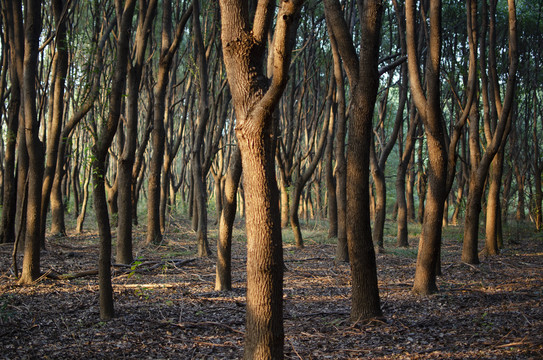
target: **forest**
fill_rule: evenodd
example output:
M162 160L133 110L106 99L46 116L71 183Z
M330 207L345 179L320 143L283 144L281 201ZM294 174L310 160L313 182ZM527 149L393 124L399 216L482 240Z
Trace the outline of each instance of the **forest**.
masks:
M125 358L224 359L536 359L543 356L543 140L543 70L543 0L274 0L113 0L0 0L0 210L0 358L110 359Z

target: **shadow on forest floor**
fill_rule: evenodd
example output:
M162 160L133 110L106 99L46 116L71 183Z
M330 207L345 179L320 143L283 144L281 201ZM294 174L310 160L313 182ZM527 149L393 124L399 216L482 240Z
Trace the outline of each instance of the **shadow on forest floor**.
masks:
M417 237L410 237L411 248L406 250L393 248L394 238L387 237L387 251L377 256L381 300L386 322L354 326L348 322L350 302L350 271L348 265L336 265L333 260L335 249L333 241L325 239L327 230L323 225L305 228L306 247L302 250L293 248L286 229L284 294L285 306L285 357L291 359L340 359L353 358L392 359L543 359L543 237L528 226L505 229L506 247L498 257L482 259L482 264L476 267L459 262L461 247L461 227L449 227L444 231L442 267L444 274L439 280L440 293L426 297L415 296L410 292L414 273ZM245 303L245 244L243 230L236 230L233 249L233 291L225 293L214 292L215 258L195 259L195 238L186 222L171 225L164 246L141 248L136 247L144 239L143 228L135 232L137 264L129 271L117 271L113 277L116 317L110 322L99 321L97 277L93 275L67 280L42 279L36 286L18 287L10 270L11 246L0 245L0 358L62 358L101 359L164 358L187 359L242 358ZM58 274L71 274L96 269L98 249L96 233L48 238L48 250L42 254L42 271ZM216 230L211 230L210 243L216 240Z

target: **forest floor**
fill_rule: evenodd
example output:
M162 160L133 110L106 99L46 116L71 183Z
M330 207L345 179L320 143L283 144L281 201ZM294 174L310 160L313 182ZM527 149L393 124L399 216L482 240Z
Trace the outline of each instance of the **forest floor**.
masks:
M325 222L304 228L305 248L300 251L293 246L289 230L284 231L284 250L286 270L284 280L285 358L293 359L543 359L543 235L535 232L532 225L512 223L505 231L505 247L500 256L482 259L481 265L472 266L460 262L462 227L449 227L444 231L442 262L443 275L439 279L440 293L420 298L411 292L416 257L417 225L411 225L410 249L394 248L394 222L387 223L386 253L377 255L378 274L384 321L365 324L349 323L350 297L350 269L348 264L335 265L334 260L335 244L326 238ZM97 265L98 235L92 232L64 237L48 237L47 250L42 255L42 272L51 275L90 272L85 276L68 280L55 280L44 276L34 286L18 286L11 269L11 245L0 245L0 359L236 359L242 357L245 313L245 236L241 226L236 230L233 243L233 291L223 293L214 291L215 257L196 258L195 238L187 221L170 224L163 246L137 247L144 238L143 228L137 228L135 237L137 265L131 268L115 267L113 281L116 317L105 323L99 320L97 276L92 274ZM210 231L210 246L214 249L216 229Z

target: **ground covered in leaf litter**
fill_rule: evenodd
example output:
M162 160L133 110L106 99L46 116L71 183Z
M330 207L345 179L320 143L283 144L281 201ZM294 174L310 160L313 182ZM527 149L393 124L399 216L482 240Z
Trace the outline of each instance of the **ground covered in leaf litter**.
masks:
M506 231L506 248L499 257L482 259L482 264L475 267L459 262L462 229L451 227L445 231L442 266L444 274L439 280L440 293L426 297L415 296L411 292L416 253L416 235L410 239L412 247L406 250L393 248L391 236L387 252L377 255L379 281L384 321L367 324L353 324L348 321L350 302L350 272L348 264L334 264L335 246L326 237L326 229L317 227L305 230L306 246L302 251L285 244L284 316L285 332L285 358L294 359L543 359L543 237L523 226ZM9 359L148 359L234 359L242 357L245 309L245 240L241 228L235 232L233 255L233 291L224 293L214 291L214 258L195 259L195 238L185 223L171 225L163 246L136 249L138 260L134 267L115 267L113 279L116 317L107 323L99 320L97 278L95 274L97 259L97 235L92 233L48 238L48 250L42 255L42 270L46 275L34 286L18 286L10 269L11 246L0 245L0 358ZM63 274L82 275L68 280L50 279ZM140 232L135 239L137 245L145 236Z

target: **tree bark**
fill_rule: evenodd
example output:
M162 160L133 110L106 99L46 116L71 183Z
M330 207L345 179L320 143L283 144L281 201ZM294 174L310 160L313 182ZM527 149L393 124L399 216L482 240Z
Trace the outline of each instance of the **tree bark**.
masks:
M366 1L359 4L361 31L360 58L356 53L349 30L342 14L339 2L334 0L326 0L325 5L325 13L329 27L337 41L338 49L344 64L352 91L350 112L352 117L349 127L349 139L347 153L347 240L352 279L352 296L351 321L355 322L382 316L378 288L375 255L371 234L369 203L369 189L370 145L372 134L372 121L379 83L378 60L383 5L381 1Z
M153 151L151 159L148 186L147 236L146 241L147 244L157 244L162 242L162 233L160 223L160 199L161 177L162 168L164 160L165 137L164 118L166 89L168 84L168 74L172 63L172 59L179 46L183 36L185 26L192 13L192 5L185 11L176 29L175 37L172 42L170 33L171 25L171 18L170 16L171 2L163 2L163 8L162 42L159 66L158 79L154 89L155 97L153 116L152 145Z
M100 319L109 320L114 316L113 293L111 281L111 246L112 238L105 190L106 158L117 129L121 110L122 95L126 82L126 76L129 52L129 45L132 28L132 17L137 0L126 0L123 5L120 1L116 2L117 24L117 54L110 97L109 114L106 122L93 147L94 159L93 164L94 204L100 239L99 267L100 311Z
M21 102L22 60L24 49L22 24L21 17L20 1L16 1L2 0L2 7L5 9L2 12L4 25L6 29L3 34L8 37L8 41L5 42L3 51L9 52L9 68L11 91L7 115L7 133L4 158L4 171L2 216L0 232L0 243L15 242L15 231L17 200L17 194L25 192L17 186L16 150ZM4 67L2 71L7 70ZM19 8L15 5L18 4Z
M134 209L132 200L133 188L136 184L132 175L137 147L138 127L138 103L141 81L147 48L148 38L152 28L157 6L157 0L139 0L139 6L138 24L135 36L135 48L134 61L129 60L127 75L126 120L123 124L126 131L124 145L118 161L118 195L117 199L118 211L116 258L117 263L124 264L129 264L133 262L132 245L132 235L133 213Z
M219 238L217 242L217 258L216 273L215 290L220 291L227 291L232 289L231 276L231 248L233 225L235 218L237 202L237 191L242 171L241 155L238 146L232 153L224 187L224 192L223 207L221 214L219 225Z
M67 39L67 28L65 23L66 19L61 19L67 5L64 0L55 0L51 3L56 26L55 53L52 66L53 70L53 77L51 94L47 144L46 153L46 160L42 186L40 219L41 219L40 235L41 237L41 246L45 248L45 239L47 215L52 188L56 171L58 152L63 119L64 115L64 95L65 81L68 70L69 52L69 45ZM65 235L65 231L61 234Z
M440 92L441 30L441 0L430 0L429 16L430 24L428 46L428 58L426 66L426 81L427 87L425 95L420 78L418 60L415 45L415 0L406 0L406 36L408 55L408 67L412 97L424 125L427 141L429 159L428 172L428 185L422 230L420 237L413 291L418 294L429 294L437 291L436 278L436 272L441 245L443 206L446 199L447 161L447 153L445 128L440 105Z
M28 185L26 219L26 232L24 248L24 256L22 272L19 284L32 284L40 275L40 222L41 190L43 175L43 165L44 161L43 150L43 145L39 138L39 124L36 106L36 82L38 66L39 40L42 25L41 12L41 1L35 0L30 0L25 3L24 57L22 90L25 136L29 162L28 173Z
M284 339L282 301L283 267L279 202L279 194L275 177L274 160L275 152L274 129L272 116L285 87L294 37L298 23L297 18L302 1L282 1L280 7L275 28L275 37L271 48L273 59L273 72L270 85L263 73L263 63L266 37L274 15L274 1L258 1L251 31L246 1L221 0L222 45L225 63L237 120L236 132L242 158L243 178L246 206L247 248L247 309L244 359L283 359L283 345Z

